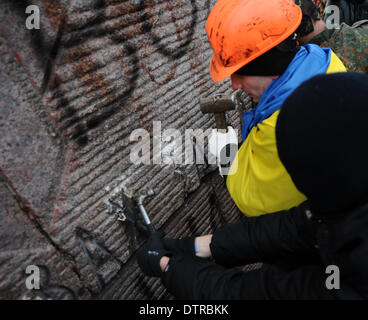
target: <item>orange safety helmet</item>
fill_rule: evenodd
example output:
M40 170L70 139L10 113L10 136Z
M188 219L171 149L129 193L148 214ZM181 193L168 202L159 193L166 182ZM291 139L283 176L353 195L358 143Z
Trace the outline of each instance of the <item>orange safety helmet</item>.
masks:
M219 0L215 5L209 15L206 25L206 30L208 38L214 52L210 64L210 74L213 80L217 82L221 81L232 75L236 71L261 55L279 44L293 34L300 24L302 19L302 12L299 6L296 5L293 0Z

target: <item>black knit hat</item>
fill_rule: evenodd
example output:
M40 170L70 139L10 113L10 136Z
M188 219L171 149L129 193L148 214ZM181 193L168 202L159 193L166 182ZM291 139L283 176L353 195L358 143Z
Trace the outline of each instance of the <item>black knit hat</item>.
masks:
M245 76L274 76L283 74L295 56L298 50L297 45L296 39L296 35L294 34L285 40L275 47L263 54L259 57L247 64L243 67L235 72L235 74Z
M298 189L308 197L313 211L319 214L342 213L368 203L368 103L367 99L368 87L368 75L353 73L337 73L328 75L319 75L304 83L294 91L284 103L281 109L276 126L276 137L279 156L284 165Z

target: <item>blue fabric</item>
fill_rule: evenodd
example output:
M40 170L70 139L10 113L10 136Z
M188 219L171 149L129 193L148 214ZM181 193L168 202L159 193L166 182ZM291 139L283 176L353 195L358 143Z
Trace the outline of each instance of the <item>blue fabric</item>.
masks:
M300 84L318 74L326 73L330 63L331 53L331 49L327 48L321 48L314 44L308 44L301 47L292 61L284 73L276 80L274 80L262 95L257 107L243 114L242 137L242 141L244 141L253 127L269 117L276 111L281 108L282 105L287 98Z

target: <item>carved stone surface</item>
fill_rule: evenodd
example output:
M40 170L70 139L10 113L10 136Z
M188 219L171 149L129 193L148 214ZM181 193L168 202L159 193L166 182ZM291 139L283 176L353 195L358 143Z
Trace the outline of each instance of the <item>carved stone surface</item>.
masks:
M172 299L157 280L144 277L136 266L135 253L144 240L135 230L120 222L106 207L109 200L119 201L122 192L132 194L152 188L156 195L145 202L145 207L156 227L173 236L208 233L223 223L237 220L241 215L227 193L224 183L213 165L199 164L154 164L153 123L161 121L161 130L176 129L183 137L186 129L207 129L215 126L213 116L201 114L198 98L231 93L229 82L214 83L209 76L208 65L212 53L205 34L205 21L215 1L203 0L79 0L1 0L0 5L0 193L0 298L19 299ZM135 129L145 129L150 135L149 164L134 164L130 159L131 150L137 142L130 138ZM25 285L27 265L38 265L41 271L41 290L28 290ZM39 6L41 15L40 30L27 30L25 8L31 4ZM235 128L240 129L240 109L229 113L228 120ZM172 160L170 152L165 159ZM185 149L174 151L184 154Z

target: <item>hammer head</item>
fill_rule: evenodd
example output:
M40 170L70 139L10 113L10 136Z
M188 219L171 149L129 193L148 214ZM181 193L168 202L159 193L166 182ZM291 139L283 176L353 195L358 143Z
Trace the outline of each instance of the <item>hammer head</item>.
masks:
M200 106L202 113L214 113L216 124L217 129L227 131L227 125L225 115L225 111L235 110L235 98L234 94L230 96L221 96L223 97L216 96L212 98L200 98Z
M207 98L200 98L200 106L202 113L223 113L227 111L234 110L235 108L234 95L230 95L232 96L227 96Z
M150 189L145 193L139 193L135 198L135 200L138 205L142 205L145 198L150 197L151 197L155 194L153 190L151 189Z

